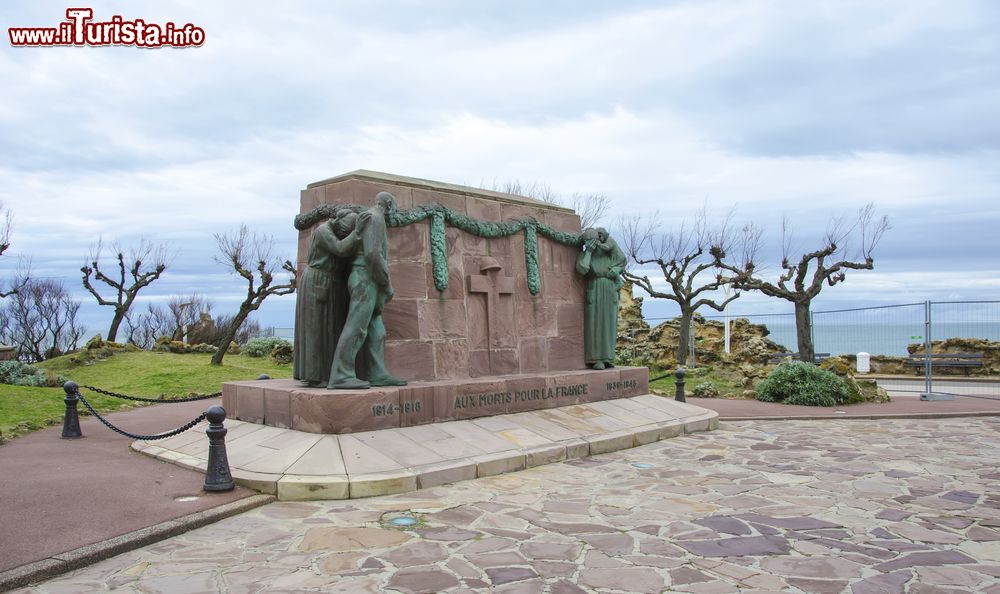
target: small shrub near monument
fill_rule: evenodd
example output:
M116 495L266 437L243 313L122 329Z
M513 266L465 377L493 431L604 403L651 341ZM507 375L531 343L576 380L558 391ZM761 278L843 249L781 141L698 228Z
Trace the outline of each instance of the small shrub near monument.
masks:
M259 337L248 340L243 347L243 353L251 357L263 357L272 355L277 346L287 346L291 353L292 345L288 340L278 337L271 337Z
M798 361L781 363L757 386L757 399L761 401L811 406L835 406L844 403L847 396L847 387L844 381L834 373L819 368L811 364Z
M67 379L63 377L16 360L8 360L0 362L0 383L19 386L40 387L60 387Z
M695 397L704 398L716 398L721 395L719 389L710 381L698 383L694 388L692 392Z

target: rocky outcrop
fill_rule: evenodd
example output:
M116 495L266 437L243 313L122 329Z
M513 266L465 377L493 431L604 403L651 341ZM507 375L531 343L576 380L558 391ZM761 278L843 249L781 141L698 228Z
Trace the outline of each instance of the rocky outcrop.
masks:
M643 297L633 297L633 284L627 281L621 289L620 294L616 349L621 363L643 366L649 366L654 365L661 355L660 348L650 340L650 327L643 317L642 310Z
M695 314L695 359L697 365L717 363L764 365L777 353L787 352L786 348L768 339L769 331L765 325L751 323L747 318L734 318L730 320L730 354L725 354L725 327L722 321L705 319L699 314ZM676 366L676 353L679 337L680 317L669 320L651 328L641 315L642 297L633 297L631 283L622 287L619 309L618 342L618 352L624 360L643 365L655 365L664 369Z
M695 314L694 332L695 338L695 364L726 362L755 364L760 365L767 364L773 355L788 351L784 347L768 339L769 331L764 325L753 324L743 317L730 320L730 354L725 354L725 329L724 322L715 320L705 320L700 314ZM667 321L651 329L650 340L660 346L663 353L660 358L666 363L675 364L675 352L679 338L679 318Z
M871 402L880 403L889 402L890 398L886 390L878 386L876 381L855 376L855 357L841 356L835 356L825 359L818 367L832 372L841 377L847 385L848 394L844 404L854 404L862 402Z

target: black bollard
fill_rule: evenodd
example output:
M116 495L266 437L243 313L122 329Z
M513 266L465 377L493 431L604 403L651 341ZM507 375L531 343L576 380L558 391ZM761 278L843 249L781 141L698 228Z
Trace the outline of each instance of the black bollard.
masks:
M209 445L207 466L205 482L203 487L203 491L226 491L234 489L235 485L232 479L225 444L225 437L227 430L223 424L227 414L222 406L211 406L206 413L206 417L209 422L209 426L206 432L209 439Z
M684 381L685 372L683 367L679 367L675 374L676 379L675 382L676 389L675 396L675 400L681 402L686 402L685 391L685 379Z
M64 400L66 407L64 418L64 424L61 437L64 439L78 439L83 437L80 426L77 408L79 402L78 393L78 386L75 382L69 381L64 384L66 395Z

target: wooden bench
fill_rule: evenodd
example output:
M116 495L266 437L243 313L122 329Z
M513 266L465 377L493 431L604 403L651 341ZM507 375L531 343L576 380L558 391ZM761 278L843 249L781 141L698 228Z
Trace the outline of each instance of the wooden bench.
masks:
M969 375L970 369L984 367L983 353L931 353L929 358L932 372L934 368L961 368L965 371L965 375ZM923 353L910 354L905 365L915 367L918 376L923 372L927 356Z
M769 362L771 364L777 364L788 358L795 360L800 360L800 353L776 353L771 358ZM814 353L814 362L818 364L830 357L830 353Z

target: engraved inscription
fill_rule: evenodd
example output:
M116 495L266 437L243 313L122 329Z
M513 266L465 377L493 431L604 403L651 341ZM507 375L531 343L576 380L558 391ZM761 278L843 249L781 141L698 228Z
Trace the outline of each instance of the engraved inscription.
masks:
M588 393L588 384L577 384L567 386L543 387L532 389L490 393L464 395L456 397L453 404L456 409L482 408L515 402L520 402L577 397Z
M607 391L610 392L622 391L628 389L632 389L638 386L638 381L633 379L626 380L611 382L607 382Z
M413 401L405 401L398 404L393 403L387 404L376 404L372 406L372 417L379 417L420 412L422 405L422 401L417 400Z

